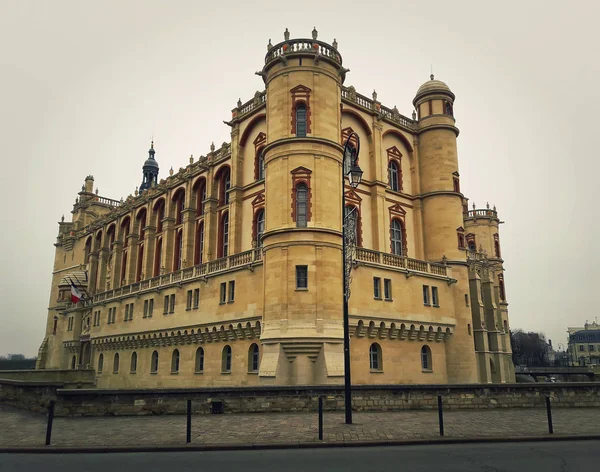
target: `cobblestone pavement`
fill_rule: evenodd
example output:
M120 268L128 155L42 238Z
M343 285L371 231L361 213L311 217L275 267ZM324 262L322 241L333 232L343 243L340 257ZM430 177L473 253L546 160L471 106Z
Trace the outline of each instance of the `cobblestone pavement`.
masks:
M72 447L85 446L121 446L180 445L186 442L186 416L159 416L76 418L54 418L52 445ZM197 415L192 418L192 444L237 444L302 443L318 441L318 419L316 413L274 413L268 414ZM381 413L353 413L354 425L345 426L343 413L324 413L324 440L331 442L407 440L439 438L437 410L425 411L405 411ZM546 411L542 409L497 409L493 410L457 410L444 412L445 438L507 437L543 436L548 434ZM47 416L0 405L0 447L29 446L44 446ZM553 409L554 433L562 435L600 435L600 409Z

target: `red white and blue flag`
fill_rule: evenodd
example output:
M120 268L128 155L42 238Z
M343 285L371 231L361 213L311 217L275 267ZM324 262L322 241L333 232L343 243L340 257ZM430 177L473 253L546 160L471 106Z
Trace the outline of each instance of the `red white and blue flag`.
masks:
M83 296L80 290L71 282L71 299L72 303L76 304L77 303L83 298Z

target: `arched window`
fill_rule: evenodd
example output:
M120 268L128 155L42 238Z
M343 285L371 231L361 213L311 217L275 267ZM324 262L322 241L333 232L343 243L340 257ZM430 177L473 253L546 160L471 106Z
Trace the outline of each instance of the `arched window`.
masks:
M76 367L76 356L73 356L71 362L71 368L73 371Z
M370 365L370 370L375 371L383 371L382 364L382 351L380 346L377 342L370 345L369 353Z
M153 351L151 358L151 365L150 372L152 373L156 373L158 372L159 360L158 352L157 351Z
M174 255L173 270L176 271L182 268L183 244L183 230L179 229L176 234L175 248Z
M118 373L119 369L119 353L115 353L113 363L113 373Z
M392 254L399 255L403 255L403 230L402 223L397 219L393 219L391 223L391 246Z
M221 234L220 238L219 243L218 257L225 257L228 255L228 251L229 243L228 245L229 227L229 221L228 212L225 212L222 217L221 222Z
M200 221L197 225L196 230L195 244L194 261L194 265L202 264L203 258L204 232L204 222Z
M130 233L130 218L128 217L122 222L121 227L121 240L123 244L123 248L128 247L129 242L129 238L128 237Z
M195 359L195 373L199 373L203 372L204 368L204 350L201 346L196 350Z
M171 371L171 373L178 373L179 371L180 358L180 354L178 349L175 349L172 354Z
M248 362L248 372L258 372L259 368L259 358L260 354L258 345L254 343L249 347Z
M422 370L425 371L429 371L433 370L432 365L431 351L429 347L426 345L424 345L421 350L421 356Z
M200 179L197 183L196 190L196 216L200 216L204 214L204 202L206 199L206 183L204 179Z
M229 170L225 173L224 180L224 193L225 191L224 198L225 204L228 204L230 199L229 194L230 184L231 186L230 174Z
M53 319L53 325L52 334L55 335L57 331L58 318L56 315Z
M185 190L181 189L177 191L173 198L173 202L175 213L175 225L180 225L183 221L183 212L185 204Z
M155 277L159 275L160 275L161 262L162 252L162 238L158 238L156 242L155 256L154 261L154 265L153 276Z
M306 120L307 116L306 105L303 103L298 103L296 106L296 137L305 137L307 130L307 125Z
M136 373L137 369L137 354L135 351L131 354L130 369L130 373Z
M296 186L296 223L297 227L307 227L307 204L308 190L306 184L301 183Z
M108 242L108 249L112 251L113 245L115 241L115 236L116 228L114 224L109 227L107 232Z
M97 373L102 373L103 369L104 356L101 352L98 358L98 359Z
M146 210L141 210L137 217L137 223L139 235L138 241L142 243L145 237L146 217Z
M163 228L163 221L164 217L165 205L164 199L161 199L155 204L154 209L154 215L156 230L157 234L162 232Z
M391 190L398 191L400 190L399 177L399 171L397 163L394 161L390 161L388 165L388 171L389 185Z
M262 236L264 232L265 220L265 214L264 209L260 209L256 214L255 221L256 246L261 248L262 244Z
M261 148L258 152L257 157L257 169L256 174L257 180L263 180L265 177L264 158L264 154L262 149Z
M231 348L228 344L223 348L222 355L222 373L231 373L232 352Z
M92 248L92 238L90 235L86 241L85 245L84 254L84 262L87 263L89 262L89 256L91 252Z

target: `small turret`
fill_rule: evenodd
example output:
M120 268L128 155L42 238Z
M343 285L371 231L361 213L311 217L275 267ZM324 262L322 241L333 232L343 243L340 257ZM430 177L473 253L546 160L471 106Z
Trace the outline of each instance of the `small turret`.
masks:
M413 101L413 104L418 112L418 116L419 120L432 115L446 115L453 116L453 105L455 96L446 83L435 79L433 74L430 74L430 80L426 82L419 88Z
M151 147L148 152L149 156L145 162L143 166L143 181L140 187L140 193L157 184L157 180L159 171L159 166L154 157L155 153L152 140Z

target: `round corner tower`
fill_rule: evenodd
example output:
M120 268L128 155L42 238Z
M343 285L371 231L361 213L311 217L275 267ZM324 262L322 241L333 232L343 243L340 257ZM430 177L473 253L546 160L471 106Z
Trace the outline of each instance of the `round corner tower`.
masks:
M266 199L269 203L263 238L265 278L265 298L262 339L264 348L261 366L261 378L268 374L279 384L341 383L343 379L343 328L340 303L342 288L341 191L341 87L344 70L335 42L331 45L317 40L317 31L313 30L311 39L290 39L286 29L284 41L273 46L269 43L262 75L266 84L267 104L267 142L264 153Z
M470 334L472 319L470 308L464 301L469 293L469 278L465 250L458 244L458 231L463 230L463 196L460 190L458 167L457 138L459 130L455 127L454 110L455 95L443 81L435 80L432 74L430 79L419 88L413 101L418 114L418 146L423 225L424 255L426 260L440 262L445 260L452 270L454 298L454 310L456 321L456 328L452 340L447 349L447 364L448 376L458 382L477 382L477 366Z

